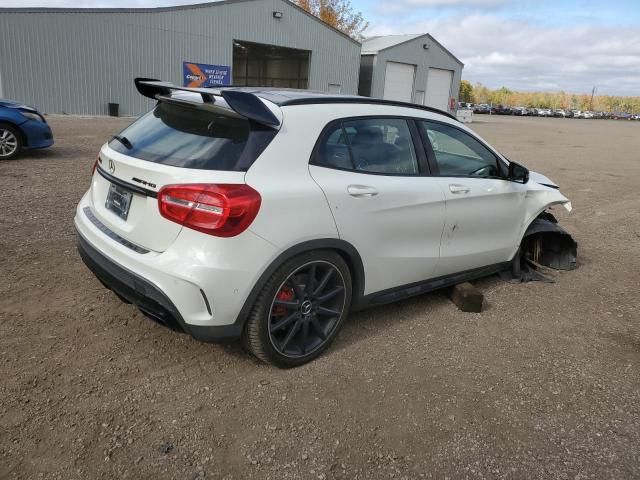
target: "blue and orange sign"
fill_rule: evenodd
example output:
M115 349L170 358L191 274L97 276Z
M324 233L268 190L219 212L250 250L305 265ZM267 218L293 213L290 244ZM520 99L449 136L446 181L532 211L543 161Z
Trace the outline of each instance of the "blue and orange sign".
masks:
M231 71L230 66L222 65L212 65L187 62L183 62L183 86L193 88L202 87L211 87L229 85L231 84Z

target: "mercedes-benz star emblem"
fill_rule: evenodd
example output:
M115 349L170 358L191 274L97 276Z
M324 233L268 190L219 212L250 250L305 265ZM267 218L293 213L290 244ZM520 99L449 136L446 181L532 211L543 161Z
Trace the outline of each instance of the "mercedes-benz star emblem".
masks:
M116 173L115 172L115 164L113 160L111 159L109 159L109 172L112 174Z

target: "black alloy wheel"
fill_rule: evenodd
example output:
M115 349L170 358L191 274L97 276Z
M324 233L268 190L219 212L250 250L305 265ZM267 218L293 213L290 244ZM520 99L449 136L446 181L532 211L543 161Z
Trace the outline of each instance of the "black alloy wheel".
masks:
M271 278L258 298L248 321L245 333L245 344L252 353L262 360L283 367L291 367L303 364L320 355L333 339L347 316L351 300L351 279L348 267L340 255L331 251L317 251L304 254L285 263Z
M5 159L14 159L21 151L23 146L20 133L16 129L9 125L4 124L0 124L0 160Z
M325 342L341 317L345 306L345 282L337 267L326 261L314 261L304 265L290 275L281 285L272 303L269 321L269 335L274 348L281 354L288 357L300 357L313 352Z

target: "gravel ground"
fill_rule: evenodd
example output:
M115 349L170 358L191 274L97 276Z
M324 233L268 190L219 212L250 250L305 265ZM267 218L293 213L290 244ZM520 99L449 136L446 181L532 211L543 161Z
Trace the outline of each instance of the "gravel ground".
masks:
M74 207L89 183L90 169L100 145L130 121L126 119L51 117L56 147L0 165L0 478L271 479L486 478L613 479L640 478L640 284L640 210L637 197L640 180L640 124L628 122L500 117L481 117L472 127L510 157L555 179L575 205L572 215L557 209L560 220L579 242L579 269L556 275L556 283L507 284L493 277L477 282L486 295L486 310L480 314L461 313L440 292L353 315L332 348L318 360L299 369L283 371L256 362L238 347L203 344L158 326L105 290L82 264L75 250Z

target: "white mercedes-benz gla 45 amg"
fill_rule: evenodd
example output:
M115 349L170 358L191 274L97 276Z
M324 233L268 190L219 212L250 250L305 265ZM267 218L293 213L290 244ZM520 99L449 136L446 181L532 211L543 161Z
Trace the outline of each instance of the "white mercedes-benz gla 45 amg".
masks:
M507 267L517 253L527 226L552 204L570 204L550 180L508 160L449 114L421 106L361 97L323 94L306 91L251 88L187 89L158 81L135 79L140 93L157 101L156 107L101 147L89 190L79 202L75 218L79 252L85 263L107 288L154 320L203 341L224 342L240 340L258 358L281 367L297 366L318 357L338 334L350 311L390 302L496 272Z

